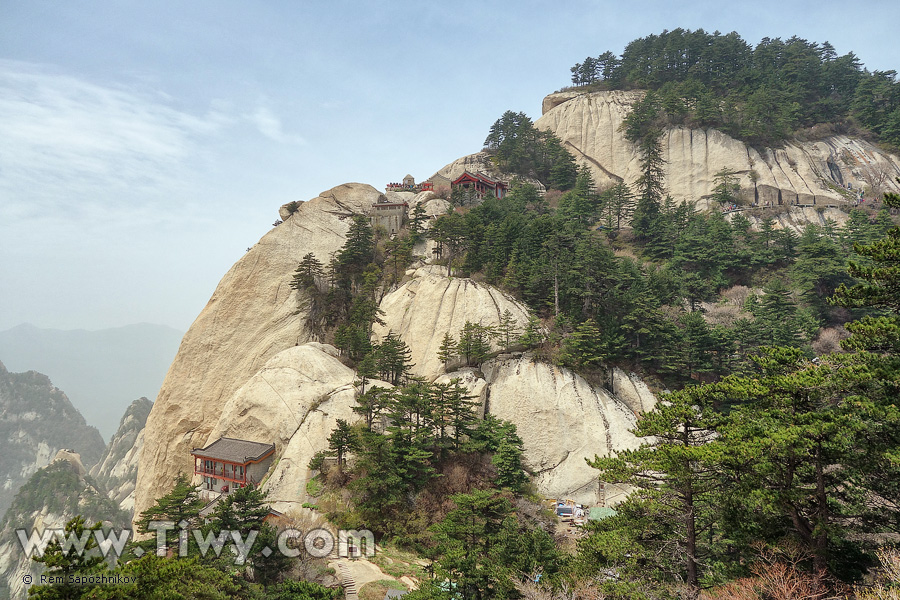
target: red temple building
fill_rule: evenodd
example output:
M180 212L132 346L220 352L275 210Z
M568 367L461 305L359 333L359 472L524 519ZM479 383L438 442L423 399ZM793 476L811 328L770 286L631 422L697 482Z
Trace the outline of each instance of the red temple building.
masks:
M492 179L481 173L473 173L466 170L463 174L451 182L451 189L462 188L466 194L470 194L479 199L483 198L487 193L491 193L498 199L503 198L508 188L507 184L501 181Z
M275 445L230 438L222 437L206 447L192 450L191 454L194 459L194 475L203 475L203 490L208 498L212 492L227 493L232 490L249 484L258 485L271 464L275 451Z

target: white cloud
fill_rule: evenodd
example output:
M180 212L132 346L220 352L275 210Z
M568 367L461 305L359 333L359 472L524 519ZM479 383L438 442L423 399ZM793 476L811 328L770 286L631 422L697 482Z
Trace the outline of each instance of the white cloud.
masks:
M264 136L272 140L280 143L297 144L305 144L306 142L302 137L285 133L280 119L269 109L265 107L258 107L255 112L247 116L248 120L252 122Z
M114 208L109 204L127 204L129 200L165 198L181 187L192 166L203 161L203 146L229 122L228 116L214 111L199 117L174 108L167 97L130 89L106 87L28 63L0 60L0 219L35 217L46 213L49 203L88 213Z

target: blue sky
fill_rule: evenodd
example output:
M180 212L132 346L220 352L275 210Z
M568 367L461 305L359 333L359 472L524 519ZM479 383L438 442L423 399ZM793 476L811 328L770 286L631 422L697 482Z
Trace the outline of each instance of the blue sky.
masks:
M26 321L41 327L97 329L147 321L187 329L229 267L271 227L281 203L309 199L343 182L358 181L380 187L409 173L422 180L453 159L479 150L491 123L509 108L539 118L542 97L568 84L570 65L610 49L618 55L629 40L676 27L737 32L752 45L765 36L830 41L840 54L853 50L870 69L900 69L900 3L895 1L726 3L722 2L455 2L167 1L69 2L34 0L0 0L0 331Z

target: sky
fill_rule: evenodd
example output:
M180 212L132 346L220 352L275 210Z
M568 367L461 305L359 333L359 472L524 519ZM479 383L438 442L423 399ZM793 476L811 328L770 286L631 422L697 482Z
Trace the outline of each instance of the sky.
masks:
M363 182L379 188L409 173L421 181L454 159L479 151L491 124L507 109L539 118L542 97L569 84L571 65L609 50L619 55L630 40L674 28L736 31L753 46L763 37L798 37L833 44L839 54L853 51L870 70L900 69L900 3L895 0L794 2L618 1L476 1L438 2L307 0L254 2L225 0L91 1L0 0L0 331L26 322L44 328L101 329L145 321L187 330L231 265L272 226L282 203L308 200L344 182Z

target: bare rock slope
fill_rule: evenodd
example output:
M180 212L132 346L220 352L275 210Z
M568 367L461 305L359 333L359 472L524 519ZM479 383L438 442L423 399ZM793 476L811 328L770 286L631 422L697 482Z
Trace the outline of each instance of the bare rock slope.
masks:
M640 442L629 430L634 427L637 416L630 403L601 387L592 385L567 369L522 357L499 359L488 362L483 367L488 387L486 411L500 418L515 423L525 448L524 461L541 493L549 497L570 498L589 504L614 498L599 497L597 472L586 463L585 458L613 455L614 451L637 448ZM636 389L631 377L621 373L619 386ZM642 398L638 392L638 398L650 408L656 402L652 396Z
M433 379L443 372L443 363L436 357L444 335L448 333L456 339L467 321L488 326L497 326L503 314L507 311L512 314L518 329L523 330L528 320L527 308L492 286L481 284L466 278L452 278L446 276L446 268L435 265L428 265L416 271L414 278L384 297L381 303L384 325L376 325L373 332L380 338L391 332L398 335L410 346L414 374Z
M848 202L852 195L846 190L848 183L857 190L878 180L884 191L899 189L894 177L900 176L900 158L886 154L869 142L839 134L814 142L791 142L778 149L756 149L717 130L673 127L667 130L663 138L667 188L675 200L697 201L700 208L705 207L715 185L714 175L725 167L736 172L747 202L774 205L836 205ZM543 102L543 114L535 126L555 133L582 164L590 165L597 182L603 186L624 181L632 185L639 176L639 156L633 144L626 140L620 128L632 105L644 93L639 91L607 91L590 93L565 92L549 95Z
M352 410L356 393L354 386L355 372L336 359L337 350L330 346L312 342L286 349L274 356L236 392L224 407L207 440L211 442L223 436L270 442L276 444L276 460L263 484L273 506L280 511L299 508L306 499L306 485L309 473L307 465L315 453L328 447L327 439L339 418L353 423L359 418ZM370 382L370 385L388 385L381 382Z
M236 263L219 285L210 302L187 333L145 426L135 494L135 515L168 490L176 474L192 472L191 450L226 436L276 444L276 457L262 485L279 510L296 509L305 501L309 458L324 448L338 418L354 422L355 372L342 363L333 347L313 341L313 333L305 329L306 316L288 282L302 255L313 251L323 262L344 243L348 216L365 213L380 194L371 187L354 184L339 187L301 206ZM636 444L629 431L637 411L652 407L653 397L628 375L621 375L628 392L620 398L592 387L572 373L525 359L498 358L482 371L472 368L447 375L436 354L445 332L457 338L466 321L496 326L507 310L520 332L528 321L528 309L496 288L464 278L447 277L441 266L427 265L409 273L409 279L381 299L384 325L374 328L378 338L393 330L410 346L415 373L428 379L460 377L486 409L518 424L525 444L528 463L538 474L540 487L548 494L574 495L586 501L596 501L594 475L583 459Z
M206 442L224 407L238 389L279 352L314 337L305 327L305 316L297 313L297 296L289 286L294 269L305 254L311 252L324 263L342 246L351 215L364 213L381 195L373 187L361 184L346 184L334 188L299 206L292 214L284 210L285 221L267 234L239 260L223 278L206 306L185 335L148 419L145 431L145 444L140 456L135 501L135 514L139 514L170 488L176 475L191 468L190 450Z
M139 398L131 404L121 419L118 429L111 439L99 461L90 469L90 474L107 492L110 498L118 504L120 508L130 514L134 507L134 499L138 460L143 443L145 425L153 403L146 398Z

